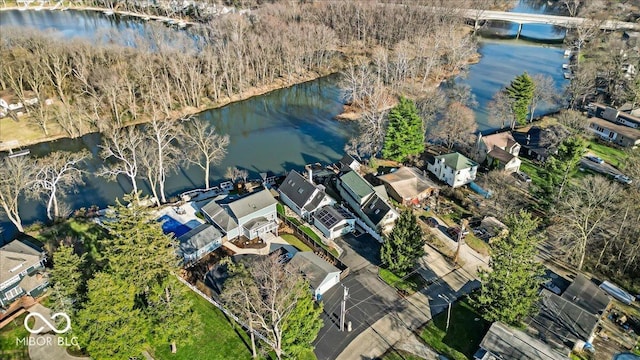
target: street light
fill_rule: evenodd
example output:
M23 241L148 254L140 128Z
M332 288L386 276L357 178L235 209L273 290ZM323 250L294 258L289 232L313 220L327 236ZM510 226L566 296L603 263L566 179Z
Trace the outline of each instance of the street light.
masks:
M445 332L448 332L448 330L450 322L450 318L452 301L447 296L442 294L438 294L438 297L444 300L448 303L448 310L447 319L446 328Z

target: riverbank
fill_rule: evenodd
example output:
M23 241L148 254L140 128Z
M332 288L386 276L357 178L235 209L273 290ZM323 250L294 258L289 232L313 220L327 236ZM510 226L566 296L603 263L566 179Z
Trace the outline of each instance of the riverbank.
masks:
M29 122L28 114L20 117L18 123L9 117L0 119L0 151L7 151L22 147L63 139L69 139L74 137L69 136L57 123L53 123L48 126L49 134L45 135L40 127L33 123ZM304 74L293 76L287 79L281 78L270 84L250 88L239 94L224 97L215 102L210 102L200 107L185 108L179 111L175 111L170 118L174 120L196 115L202 112L223 107L232 103L242 101L257 96L263 95L276 90L288 88L297 85L316 80L320 78L334 74L340 69L330 69L323 72L311 72ZM133 121L127 122L125 126L139 125L149 122L146 117L142 116ZM97 129L89 129L91 130L81 132L74 138L100 131ZM15 126L21 122L23 126Z

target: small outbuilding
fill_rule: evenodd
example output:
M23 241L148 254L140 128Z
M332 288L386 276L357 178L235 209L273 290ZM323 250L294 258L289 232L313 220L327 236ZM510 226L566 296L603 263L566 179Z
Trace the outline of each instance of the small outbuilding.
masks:
M304 276L310 284L315 298L318 299L328 290L340 282L340 275L341 271L333 265L327 262L314 253L309 251L302 252L297 252L289 262L294 266L300 269Z
M209 224L202 224L182 235L178 238L179 244L178 248L176 252L183 260L185 264L189 264L198 260L207 254L219 248L222 244L222 233L215 227Z
M418 168L412 167L402 167L391 173L379 176L377 178L383 182L388 194L396 201L406 206L418 204L428 197L438 193L439 189L438 185L423 174Z
M559 360L568 359L567 354L562 354L552 348L543 342L528 335L528 334L499 322L494 322L483 339L478 350L474 355L473 360L480 360L512 359L527 360Z

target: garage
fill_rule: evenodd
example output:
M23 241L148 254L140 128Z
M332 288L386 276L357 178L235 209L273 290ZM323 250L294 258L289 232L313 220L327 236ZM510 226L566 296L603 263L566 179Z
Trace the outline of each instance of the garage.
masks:
M297 252L291 260L291 265L298 267L308 282L309 282L316 299L320 299L325 292L340 282L340 275L341 271L333 265L327 262L312 252L308 251L304 252Z

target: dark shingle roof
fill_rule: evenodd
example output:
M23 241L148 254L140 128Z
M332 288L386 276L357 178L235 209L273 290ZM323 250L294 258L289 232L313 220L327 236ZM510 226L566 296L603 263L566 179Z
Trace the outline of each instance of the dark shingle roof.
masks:
M389 205L376 194L375 194L362 206L362 210L366 216L370 219L373 224L379 224L384 217L391 209Z
M302 175L295 171L291 171L285 179L278 189L280 193L285 195L300 208L303 208L315 191L316 189L314 185L306 180Z
M227 232L233 229L237 228L238 224L230 215L226 208L220 205L215 201L214 199L201 208L201 211L207 215L210 219L224 231Z
M582 275L579 274L562 295L563 298L579 306L593 314L602 314L609 304L611 299L597 286L592 282Z

